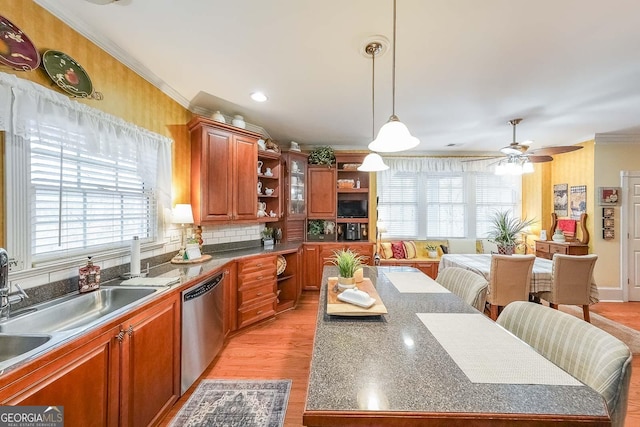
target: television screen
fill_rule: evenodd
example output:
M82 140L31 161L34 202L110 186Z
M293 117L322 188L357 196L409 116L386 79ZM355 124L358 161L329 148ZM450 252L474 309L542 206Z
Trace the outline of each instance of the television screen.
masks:
M338 200L338 217L345 218L368 218L367 200Z

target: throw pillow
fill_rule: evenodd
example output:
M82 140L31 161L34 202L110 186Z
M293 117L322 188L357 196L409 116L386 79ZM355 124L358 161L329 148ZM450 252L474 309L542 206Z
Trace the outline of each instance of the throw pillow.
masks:
M443 254L448 254L448 247L446 245L442 244L441 246L440 244L440 248L442 249Z
M393 257L392 247L390 242L382 242L381 245L381 252L380 254L383 259L389 259Z
M403 242L394 242L392 243L391 243L393 255L394 258L399 259L404 259L405 257L405 252Z
M417 254L416 244L412 241L403 241L403 244L405 252L405 256L407 259L411 259L416 258Z

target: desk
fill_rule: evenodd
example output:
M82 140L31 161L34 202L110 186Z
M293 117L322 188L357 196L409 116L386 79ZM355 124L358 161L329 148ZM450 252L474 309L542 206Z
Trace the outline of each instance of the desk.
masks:
M418 271L407 267L387 267L369 268L365 273L371 278L388 311L388 315L353 318L326 315L326 289L328 277L337 275L336 267L328 266L324 268L307 395L302 423L309 427L328 426L427 426L508 426L518 422L525 426L584 422L583 426L604 426L610 423L604 399L592 389L583 385L551 385L472 382L420 317L429 314L483 316L450 292L401 293L384 273L394 271ZM495 330L499 326L485 319L479 327ZM518 362L518 370L529 370L528 366ZM493 345L486 340L479 340L486 344L485 349Z
M491 258L491 254L448 254L442 256L439 266L439 272L449 267L457 267L469 270L481 275L488 281L490 277ZM530 293L544 299L546 293L551 292L552 272L552 261L544 258L536 257L534 263L531 279ZM592 281L590 299L592 304L599 302L598 295L598 291L595 282Z

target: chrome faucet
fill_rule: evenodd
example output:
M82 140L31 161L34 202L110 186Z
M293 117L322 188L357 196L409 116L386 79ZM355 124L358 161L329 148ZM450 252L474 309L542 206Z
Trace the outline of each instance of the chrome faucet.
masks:
M10 285L8 280L9 262L8 252L4 248L0 248L0 320L9 318L11 305L20 302L29 296L25 292L19 285L15 285L18 290L18 293L10 293Z

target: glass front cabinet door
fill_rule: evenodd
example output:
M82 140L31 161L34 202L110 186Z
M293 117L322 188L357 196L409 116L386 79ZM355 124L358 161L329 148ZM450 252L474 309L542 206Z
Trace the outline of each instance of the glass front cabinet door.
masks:
M307 196L306 192L307 174L307 157L305 154L293 152L286 153L287 158L288 186L287 209L287 219L293 220L298 219L305 219L307 211Z

